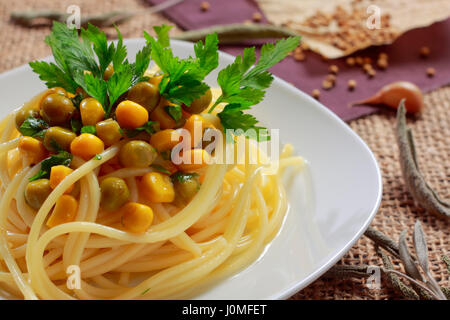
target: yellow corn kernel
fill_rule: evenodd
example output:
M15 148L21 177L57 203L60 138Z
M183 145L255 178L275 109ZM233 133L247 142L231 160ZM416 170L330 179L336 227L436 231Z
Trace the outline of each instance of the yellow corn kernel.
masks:
M50 177L50 188L55 189L60 182L73 172L73 169L63 165L56 165L58 166L54 166L51 168ZM68 194L72 192L74 185L72 185L68 187L68 188L65 192L65 194Z
M131 129L135 129L142 126L147 122L149 117L148 112L145 108L138 104L134 102L129 100L125 100L120 103L117 107L115 113L117 121L122 128Z
M105 112L100 102L94 98L89 97L82 100L80 104L80 112L83 125L94 125L104 119Z
M191 147L194 148L198 147L202 145L203 133L205 129L210 128L214 129L215 127L211 122L207 121L206 122L202 115L194 114L188 118L183 128L190 132L191 140Z
M32 164L36 164L45 159L48 153L45 147L42 142L34 138L27 136L23 136L19 141L18 148L22 155L23 156L28 158Z
M178 168L182 171L188 172L197 170L208 165L211 161L211 157L208 152L203 149L192 149L184 152L180 155L182 163L177 164Z
M171 149L177 145L181 140L181 136L179 132L175 130L171 129L167 129L156 132L152 135L150 139L150 144L154 147L160 152L163 152Z
M55 206L51 215L47 221L46 225L50 228L61 224L70 222L74 221L77 213L78 206L78 202L73 196L69 195L62 195L56 202Z
M150 116L150 120L159 122L161 130L162 129L171 129L175 127L176 125L176 121L165 111L164 107L172 104L165 99L161 97L159 105L151 112Z
M135 233L141 233L145 232L149 228L153 221L153 211L150 207L146 205L133 202L129 202L121 208L122 214L121 220L122 224L126 230Z
M148 200L152 202L159 203L164 203L173 202L175 195L175 193L173 185L169 176L162 174L158 172L151 172L146 174L142 177L141 184L141 189L143 193Z
M76 156L80 157L87 161L104 150L104 144L102 140L96 136L92 134L88 133L83 133L77 137L71 142L70 147L71 153Z

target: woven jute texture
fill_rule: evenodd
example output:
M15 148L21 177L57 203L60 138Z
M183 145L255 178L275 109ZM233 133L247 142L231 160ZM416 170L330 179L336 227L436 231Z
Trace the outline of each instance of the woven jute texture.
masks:
M432 273L441 286L450 286L449 276L444 265L441 261L441 256L450 252L450 226L448 222L435 218L416 205L406 189L401 174L395 137L395 113L387 111L360 119L350 123L351 128L357 132L373 151L379 163L383 178L383 196L381 206L371 226L397 240L403 229L409 229L407 240L412 244L412 230L416 220L420 220L428 238L429 251ZM106 12L112 10L141 10L148 6L144 1L132 0L108 0L84 1L66 0L62 1L46 0L22 0L18 1L0 0L0 73L33 60L50 55L50 50L44 43L44 36L49 33L48 25L29 28L18 26L9 21L9 14L14 10L49 9L65 11L68 5L80 5L82 14ZM413 131L416 142L420 168L431 186L445 199L450 198L450 87L445 87L425 95L426 111L420 119L408 121ZM383 280L380 289L372 290L367 287L363 280L355 279L346 280L321 278L291 298L294 299L398 299L402 297L392 290L387 282ZM355 265L371 264L381 266L381 261L376 255L373 244L368 238L362 237L341 260L338 264ZM162 15L139 15L119 26L124 37L141 37L143 29L150 31L152 25L169 22ZM108 35L114 36L114 29L106 29ZM393 260L398 270L402 271L398 261Z

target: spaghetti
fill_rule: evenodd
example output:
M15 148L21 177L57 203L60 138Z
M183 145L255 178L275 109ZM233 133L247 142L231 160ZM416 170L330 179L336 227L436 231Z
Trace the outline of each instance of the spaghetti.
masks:
M101 97L94 99L92 94L74 93L61 88L51 88L40 94L0 122L0 287L6 297L32 299L173 299L190 298L255 261L279 230L287 209L287 199L281 179L286 167L291 166L301 169L304 164L303 158L293 155L292 145L286 145L277 160L278 170L271 174L264 171L267 160L258 143L246 140L247 155L258 155L256 164L247 156L238 164L205 163L176 165L164 158L164 151L173 149L174 145L164 141L164 131L176 132L177 106L161 96L164 88L159 84L157 107L150 110L142 96L144 88L135 89L141 82L158 80L164 83L165 75L154 75L151 80L143 80L127 91L128 99L114 105L115 116L108 118ZM189 128L190 119L214 119L207 128L221 131L227 107L221 90L213 89L206 95L206 102L192 102L190 111L184 104L181 119L185 120L184 128ZM84 127L80 130L73 126L74 110L69 107L80 94L84 96L78 107ZM63 118L51 108L57 100L60 109L69 108ZM121 130L118 139L110 138L115 126ZM193 153L200 151L210 157L201 146L187 150ZM141 117L149 114L151 121L141 123ZM156 123L169 128L149 128ZM199 112L193 112L199 103L204 105ZM66 136L72 140L65 148ZM135 118L131 112L139 112L140 116ZM69 119L73 130L67 129ZM160 111L161 101L166 107ZM101 135L106 127L108 135ZM154 146L149 149L147 140Z

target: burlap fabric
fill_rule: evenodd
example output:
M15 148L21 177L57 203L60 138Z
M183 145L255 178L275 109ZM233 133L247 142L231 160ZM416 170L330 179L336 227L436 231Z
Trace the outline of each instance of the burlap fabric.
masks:
M395 139L395 117L393 112L384 111L379 114L373 115L351 122L350 126L363 138L375 154L380 165L383 178L383 197L380 209L372 224L373 227L384 232L392 238L397 239L403 229L409 229L408 242L412 244L411 231L416 220L420 220L427 235L432 272L440 285L450 286L449 276L444 265L441 261L441 255L450 253L450 228L449 223L431 216L415 204L405 188L401 174L398 158L398 151ZM16 1L0 0L0 73L33 60L49 55L50 51L43 41L49 29L46 25L29 28L18 26L9 21L10 13L15 10L50 9L65 11L68 5L75 4L80 6L83 14L106 12L112 10L141 10L148 7L143 1L133 0L100 0L92 1L66 0L62 1L46 0L20 0ZM427 94L425 100L427 108L422 117L414 121L409 119L409 124L414 133L421 169L429 183L444 198L450 198L450 87L446 87ZM293 296L292 299L397 299L402 298L392 290L386 281L382 281L381 290L369 290L363 280L353 279L345 280L321 278L302 291ZM381 261L377 256L371 241L363 236L348 253L341 259L340 264L358 265L364 264L381 265ZM125 37L141 37L143 29L150 31L152 25L169 22L160 15L139 15L119 27ZM114 35L114 31L108 28L107 35Z

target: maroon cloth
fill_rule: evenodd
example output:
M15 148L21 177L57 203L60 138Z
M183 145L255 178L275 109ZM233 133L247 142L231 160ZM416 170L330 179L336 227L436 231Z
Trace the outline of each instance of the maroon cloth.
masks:
M302 62L297 62L290 56L270 70L276 75L293 84L303 91L309 94L315 89L321 89L320 101L344 120L348 121L376 111L378 107L362 106L350 108L348 104L371 96L379 90L384 85L394 81L405 80L415 83L424 91L428 91L450 83L450 18L445 21L436 23L426 28L412 30L404 34L390 46L373 47L358 53L356 55L369 56L375 61L379 52L386 52L389 56L389 68L385 71L376 69L377 73L373 79L369 79L360 68L346 66L345 59L331 60L325 63L316 53L308 52L306 60ZM168 9L164 12L172 21L185 30L197 29L214 25L236 23L251 19L254 12L261 12L255 2L250 0L209 0L210 8L207 12L201 11L200 6L202 0L187 0ZM328 91L321 88L322 81L328 73L328 69L330 64L336 64L340 69L335 87ZM245 46L221 46L221 50L234 55L240 54ZM432 52L427 59L421 59L418 52L422 46L428 46ZM357 83L356 89L350 93L347 88L347 81L353 78ZM430 67L435 68L436 72L435 76L431 78L427 77L425 70ZM166 0L146 0L152 4L157 4ZM261 23L267 22L264 17Z

